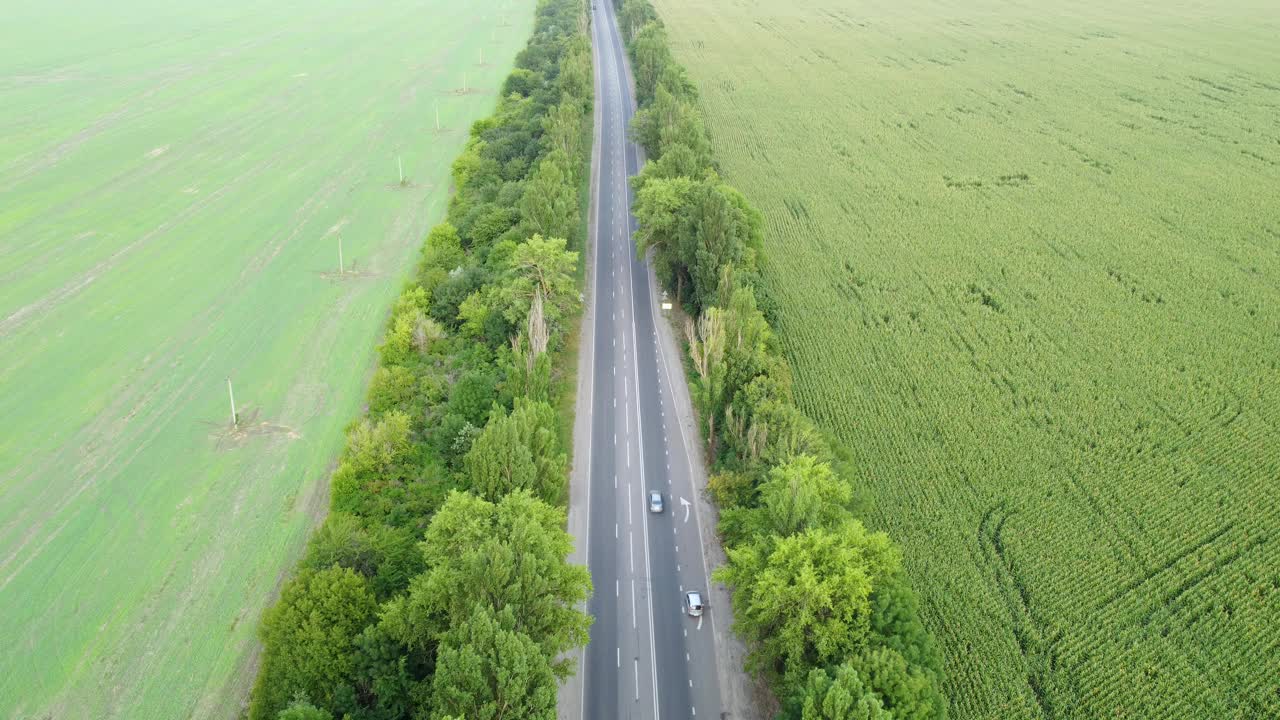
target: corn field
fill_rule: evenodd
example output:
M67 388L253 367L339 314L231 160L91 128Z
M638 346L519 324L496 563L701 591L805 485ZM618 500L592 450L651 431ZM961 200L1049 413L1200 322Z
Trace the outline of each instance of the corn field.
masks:
M874 523L900 541L926 620L947 654L947 694L956 718L1280 718L1280 14L1265 3L1118 0L1022 4L992 0L701 0L655 0L677 54L700 90L723 175L766 214L764 278L778 309L775 324L795 372L798 404L853 451Z

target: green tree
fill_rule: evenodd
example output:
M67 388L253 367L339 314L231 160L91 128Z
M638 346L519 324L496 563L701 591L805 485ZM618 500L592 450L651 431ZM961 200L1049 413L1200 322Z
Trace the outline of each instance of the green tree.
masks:
M446 279L436 285L432 294L429 315L447 329L456 329L458 322L458 308L464 300L488 281L486 270L478 267L457 268L449 273Z
M563 151L567 158L578 158L581 151L583 124L584 118L578 105L569 102L565 102L549 108L543 119L544 139L550 149Z
M751 268L754 264L754 252L761 245L762 218L759 212L735 189L721 181L713 174L696 186L689 203L688 225L679 236L679 257L691 278L695 307L704 308L716 303L722 270L727 264Z
M883 578L878 583L871 597L872 607L871 626L873 645L886 647L900 653L908 664L929 670L938 677L940 687L943 671L942 656L933 638L920 620L918 602L903 573L897 572Z
M564 151L557 148L548 153L539 163L533 174L526 183L525 190L520 202L520 209L529 233L550 237L569 237L576 231L578 219L577 189L571 159Z
M531 346L530 336L549 343L551 338L543 315L540 323L535 321L541 316L531 311L528 326L530 333L521 333L513 342L506 359L506 388L513 397L537 401L548 401L551 397L551 356L546 353L546 346Z
M387 413L375 423L363 418L348 434L345 460L358 474L366 476L377 476L383 479L402 479L410 474L410 462L413 450L409 417L403 413L392 411Z
M368 393L369 411L372 415L382 414L394 409L407 413L418 392L419 386L418 380L410 369L399 365L379 367L374 373Z
M754 288L737 286L734 280L736 275L732 264L721 268L721 281L717 291L717 302L727 312L726 325L732 339L729 346L730 350L740 357L734 363L742 367L747 379L734 384L735 388L743 385L757 374L773 369L768 364L768 356L773 354L773 332L763 314L757 306Z
M651 157L660 158L675 146L681 146L692 154L699 169L708 166L711 161L711 147L700 111L691 101L677 96L664 84L658 84L653 102L643 109L637 112L631 123L632 137L644 147Z
M690 319L686 321L686 336L689 346L689 353L699 377L693 389L693 394L700 407L707 430L708 454L716 457L717 422L722 412L725 395L725 374L724 351L725 341L724 314L717 307L709 307L699 318L696 324Z
M784 716L792 720L898 720L896 716L885 709L880 698L864 681L857 671L848 665L839 665L832 674L822 669L814 669L809 673L806 683L789 704Z
M648 105L654 97L654 92L658 81L666 67L673 64L665 31L658 22L648 22L635 33L630 48L633 61L632 65L637 91L637 102L643 107Z
M294 699L290 706L278 714L277 720L333 720L332 714L325 710L316 707L304 698Z
M659 75L658 84L663 85L674 95L683 100L696 103L697 97L697 89L690 80L684 67L677 63L671 62L664 67Z
M711 167L711 158L698 152L686 145L676 142L668 145L662 155L645 163L639 175L633 177L631 182L637 192L649 181L655 179L670 179L678 177L694 178L705 176Z
M361 519L343 512L333 511L308 542L307 552L299 568L305 570L319 571L336 565L353 570L367 579L376 598L383 600L406 588L411 578L423 570L421 554L417 547L418 538L412 529L388 526L375 521L366 526Z
M755 485L751 475L745 472L724 471L713 474L708 481L708 489L717 506L723 510L732 509L753 505L755 494Z
M424 288L411 284L401 292L392 308L392 317L398 317L427 311L429 304L429 298Z
M663 280L676 287L677 297L683 299L683 286L685 273L680 253L681 238L686 231L686 219L690 212L692 198L697 182L687 177L664 178L645 178L638 189L633 210L638 225L635 237L638 255L643 257L649 249L653 248L656 268Z
M474 215L474 221L469 224L468 235L474 248L484 248L490 246L507 231L519 223L521 215L516 208L493 203L483 205L477 208Z
M490 316L493 310L492 305L496 291L490 286L472 293L459 305L458 312L459 325L457 330L462 336L475 340L483 339Z
M557 680L547 656L527 635L515 629L517 624L510 607L497 612L478 603L469 617L444 635L439 648L433 684L434 718L442 720L450 715L476 720L553 720L556 709Z
M584 36L578 35L571 43L561 61L559 79L562 94L575 101L581 114L590 111L590 101L593 91L593 83L591 51L590 45Z
M421 265L425 268L438 268L447 272L451 271L463 263L465 259L465 253L462 247L461 239L455 227L447 221L434 226L428 234L422 249Z
M649 0L625 0L621 5L618 15L619 24L629 42L634 36L635 32L647 24L658 20L655 10Z
M533 90L541 81L541 77L529 69L521 68L514 68L503 83L502 93L504 97L513 94L524 96L529 96Z
M535 496L553 505L564 503L567 480L567 456L560 446L557 434L557 412L548 402L518 400L515 409L508 419L516 428L519 441L528 448L535 464L535 475L533 485L529 488Z
M509 608L517 623L512 629L526 635L536 643L547 658L555 658L567 649L586 643L589 618L575 608L589 593L590 581L587 569L565 562L572 548L563 510L545 504L526 492L513 493L494 503L470 494L453 492L432 519L421 546L427 571L412 581L408 594L384 605L383 621L392 637L417 653L431 650L449 629L467 620L478 602L498 613ZM566 677L573 664L566 660L552 664L557 677Z
M518 427L509 417L493 417L480 435L476 438L464 459L472 490L482 497L495 502L510 492L521 489L531 490L535 483L537 471L531 451L521 440Z
M813 528L782 538L760 538L749 544L728 550L729 564L717 570L714 577L733 588L736 629L753 643L750 660L753 666L776 678L805 673L810 668L850 656L864 647L870 634L871 594L877 580L901 569L899 553L884 533L870 533L859 523L851 520L836 528Z
M785 462L787 458L800 454L809 454L820 456L828 451L826 443L810 419L806 416L791 402L776 398L768 398L753 406L751 423L758 429L757 434L766 438L760 453L760 460L772 464Z
M726 266L754 269L754 256L761 244L762 217L740 193L711 173L701 180L677 177L642 176L637 195L635 212L639 226L636 235L638 252L643 253L651 247L655 248L660 272L675 284L678 298L685 298L684 285L690 283L694 306L701 311L716 304L722 275Z
M392 317L390 328L384 337L384 341L378 348L380 358L382 365L406 365L411 363L415 360L414 343L414 332L419 322L426 321L425 315L416 310Z
M790 373L785 361L775 354L770 353L774 360L766 371L754 376L744 385L740 386L734 394L731 407L726 410L728 437L738 455L752 462L760 461L770 441L763 420L765 415L764 408L771 404L791 404ZM787 456L779 458L776 462L785 462Z
M455 383L450 393L446 412L460 416L476 427L482 427L486 424L490 411L497 396L497 376L491 368L476 365L463 374Z
M578 301L577 287L575 282L578 253L567 249L567 241L562 238L547 238L536 234L517 246L512 255L507 279L498 291L505 317L514 328L524 326L536 294L541 291L544 302L544 316L549 326L556 327L558 322Z
M651 159L658 159L662 153L660 142L662 128L674 112L679 110L675 99L667 89L658 84L655 93L655 99L651 104L636 111L628 127L630 139L642 146Z
M407 588L411 579L424 570L423 561L417 545L421 535L422 524L429 515L428 510L406 502L408 512L420 512L416 523L408 527L395 526L381 523L373 524L369 532L376 561L374 573L370 577L370 586L379 600L384 601ZM444 494L441 488L435 487L435 483L421 483L432 491L416 499L428 501L433 509L440 501L439 497Z
M337 511L330 513L321 526L312 536L307 545L307 551L300 568L319 571L336 565L350 569L366 577L371 577L376 573L378 559L374 545L362 522L355 516Z
M894 720L943 720L946 716L946 702L940 691L940 678L933 672L921 667L910 667L901 654L889 648L867 649L853 656L842 666L856 672L864 681L866 686L878 695Z
M430 303L425 289L417 285L411 285L402 292L393 308L389 327L379 351L383 365L411 365L419 355L419 350L426 349L414 340L422 325L430 322L425 316Z
M463 197L471 197L484 187L501 182L501 168L497 161L485 154L487 142L473 135L469 140L462 153L457 157L452 165L452 174L455 186L459 191L455 198L461 202ZM451 211L450 218L455 217Z
M262 668L252 697L250 720L263 720L274 717L298 693L304 693L324 707L333 707L335 698L354 684L356 638L375 618L377 603L362 577L349 568L335 567L315 572L305 570L286 585L278 602L264 614L260 634L264 647Z
M687 164L701 170L710 166L712 161L711 145L701 113L690 102L679 102L676 106L679 111L665 124L660 127L659 144L663 156L678 147L686 148L692 157Z
M415 479L420 471L417 449L412 441L409 417L402 412L393 410L388 412L375 422L363 417L348 430L346 450L331 483L332 493L331 505L333 510L366 516L374 512L369 500L384 488L402 484Z
M430 700L430 665L425 658L414 658L405 646L389 634L383 622L368 626L358 639L357 666L356 673L360 698L364 700L361 713L354 716L362 720L396 720L412 717L416 707L428 708Z
M781 536L789 535L812 528L833 527L852 518L849 509L853 495L851 485L834 474L827 463L819 462L811 455L799 455L770 470L767 480L760 485L759 496L768 531Z

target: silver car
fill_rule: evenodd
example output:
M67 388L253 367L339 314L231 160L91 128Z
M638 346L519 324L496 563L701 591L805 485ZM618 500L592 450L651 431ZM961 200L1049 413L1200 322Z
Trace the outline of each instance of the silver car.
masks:
M684 602L685 612L692 617L698 617L702 615L704 610L704 602L700 592L696 591L689 591L685 593Z
M651 491L649 494L649 509L651 513L662 513L664 509L664 503L662 494L658 491Z

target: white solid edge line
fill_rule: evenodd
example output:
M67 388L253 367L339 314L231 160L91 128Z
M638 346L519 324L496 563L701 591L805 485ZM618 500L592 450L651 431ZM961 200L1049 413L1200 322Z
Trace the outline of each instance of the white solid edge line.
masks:
M601 141L603 124L602 77L601 72L593 72L593 89L596 101L593 110L593 143L591 172L597 188L597 194L589 209L589 215L594 215L594 223L589 217L589 234L588 241L591 245L593 266L590 270L591 278L591 306L589 310L589 324L592 324L587 372L588 402L588 412L594 403L595 327L599 320L594 311L594 304L598 296L598 274L597 269L601 256L598 245L599 225L599 191L603 189L601 182L600 163ZM592 432L588 427L585 470L586 486L583 562L589 573L591 505L590 501L592 480L591 474ZM580 685L579 718L585 718L585 664L586 646L584 645L580 653L579 681ZM593 71L600 69L599 42L592 42ZM596 33L597 24L593 22L593 37ZM589 600L583 603L584 614Z

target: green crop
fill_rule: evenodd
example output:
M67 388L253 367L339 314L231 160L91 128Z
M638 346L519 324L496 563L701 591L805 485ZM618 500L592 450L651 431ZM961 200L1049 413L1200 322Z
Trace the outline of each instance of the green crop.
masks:
M947 692L956 718L1255 718L1280 716L1280 43L1280 16L1258 3L1120 2L1047 3L823 0L656 0L677 57L698 87L722 174L765 213L763 273L776 328L793 369L798 405L851 448L873 507L869 523L899 541L927 623L946 653Z
M414 264L427 228L442 217L449 198L449 166L466 141L470 122L491 112L501 83L532 25L533 2L431 0L171 3L141 0L87 4L56 0L6 6L0 28L0 643L0 718L234 718L253 680L258 619L300 554L307 531L328 506L327 478L344 440L343 426L358 413L388 308ZM227 376L240 406L240 428L231 429ZM342 237L345 272L338 275L338 237Z

